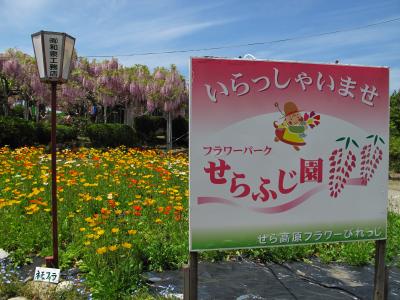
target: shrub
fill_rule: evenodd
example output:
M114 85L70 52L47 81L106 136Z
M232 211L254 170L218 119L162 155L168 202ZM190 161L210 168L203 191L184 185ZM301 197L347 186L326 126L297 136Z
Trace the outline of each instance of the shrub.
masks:
M172 123L173 139L175 144L178 145L184 146L188 146L188 133L189 127L188 120L180 116L174 119L173 119ZM179 140L175 141L175 140L179 138Z
M77 139L78 131L75 127L63 125L57 125L56 139L57 143L62 143L71 142Z
M41 122L36 124L36 130L37 140L39 144L46 145L50 143L51 137L51 129L50 124L43 122Z
M135 129L140 140L144 142L151 143L155 141L156 132L161 130L165 131L166 129L166 122L165 118L158 116L154 116L142 115L144 116L136 117L134 122L135 126Z
M36 131L33 123L19 118L0 117L0 145L8 145L12 148L31 145L35 144L37 141Z
M63 125L57 125L56 138L56 142L59 143L68 143L77 140L78 131L75 127ZM36 130L37 140L39 144L43 144L45 145L50 143L51 141L51 125L48 123L39 123L37 124L36 125Z
M14 107L10 109L10 116L14 117L23 118L24 118L24 110L25 110L23 105L18 105L14 106Z
M390 170L394 172L400 172L400 137L398 136L392 136L390 137L389 156L389 162Z
M88 126L86 132L87 135L90 139L94 147L114 147L122 145L129 146L133 146L137 144L137 137L134 129L128 125L114 124L93 124Z

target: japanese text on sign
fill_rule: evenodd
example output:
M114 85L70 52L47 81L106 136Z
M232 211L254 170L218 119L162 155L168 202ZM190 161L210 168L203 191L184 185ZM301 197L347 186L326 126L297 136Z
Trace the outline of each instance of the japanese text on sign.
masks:
M60 279L60 269L50 268L36 267L34 277L34 281L40 281L52 283L58 283Z

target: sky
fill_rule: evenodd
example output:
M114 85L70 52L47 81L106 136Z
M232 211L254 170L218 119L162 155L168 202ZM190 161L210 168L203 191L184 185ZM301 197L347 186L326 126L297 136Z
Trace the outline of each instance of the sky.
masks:
M188 65L191 56L211 56L233 58L250 54L258 59L328 63L332 63L337 60L342 64L347 64L390 67L390 91L400 90L400 20L356 30L348 30L400 18L400 0L354 0L350 1L298 0L231 1L221 0L186 1L182 0L71 0L67 1L43 0L0 0L0 53L9 48L16 48L33 56L31 34L41 30L65 32L76 38L76 49L79 56L107 55L117 57L120 63L126 66L137 64L146 64L151 68L175 64L184 76L188 78ZM199 49L256 43L268 42L263 44L192 52L148 55L118 56L124 55L194 49ZM315 36L323 33L341 31L334 34ZM269 42L292 38L296 39L283 42Z

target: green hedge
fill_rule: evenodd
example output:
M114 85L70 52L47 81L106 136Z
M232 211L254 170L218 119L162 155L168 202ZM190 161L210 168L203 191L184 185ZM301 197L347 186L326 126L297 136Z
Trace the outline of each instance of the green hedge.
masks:
M37 142L37 137L35 128L34 123L18 118L4 117L0 117L0 145L7 145L13 148L24 146L33 145Z
M49 123L44 122L36 123L19 118L4 117L0 117L0 145L3 146L7 145L13 148L25 146L30 146L38 144L46 145L50 143L51 137L51 128ZM57 143L69 143L77 140L78 130L74 127L62 125L57 125L56 139Z
M174 118L172 122L173 140L175 145L188 146L188 140L189 134L188 136L189 127L188 120L184 118L179 116L180 117ZM179 140L175 140L178 139L179 137Z
M166 122L165 118L158 116L152 116L145 115L135 118L134 124L139 140L145 143L152 143L156 141L156 131L164 131L165 133L166 127Z
M129 147L134 146L138 144L138 139L135 130L131 127L127 125L115 124L92 124L87 127L86 134L90 138L91 142L94 147L114 147L124 145Z

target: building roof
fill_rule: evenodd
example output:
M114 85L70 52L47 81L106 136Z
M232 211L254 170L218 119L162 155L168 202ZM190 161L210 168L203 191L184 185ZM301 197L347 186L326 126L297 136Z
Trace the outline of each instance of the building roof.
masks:
M0 53L0 60L6 60L10 58L9 56L3 53Z

